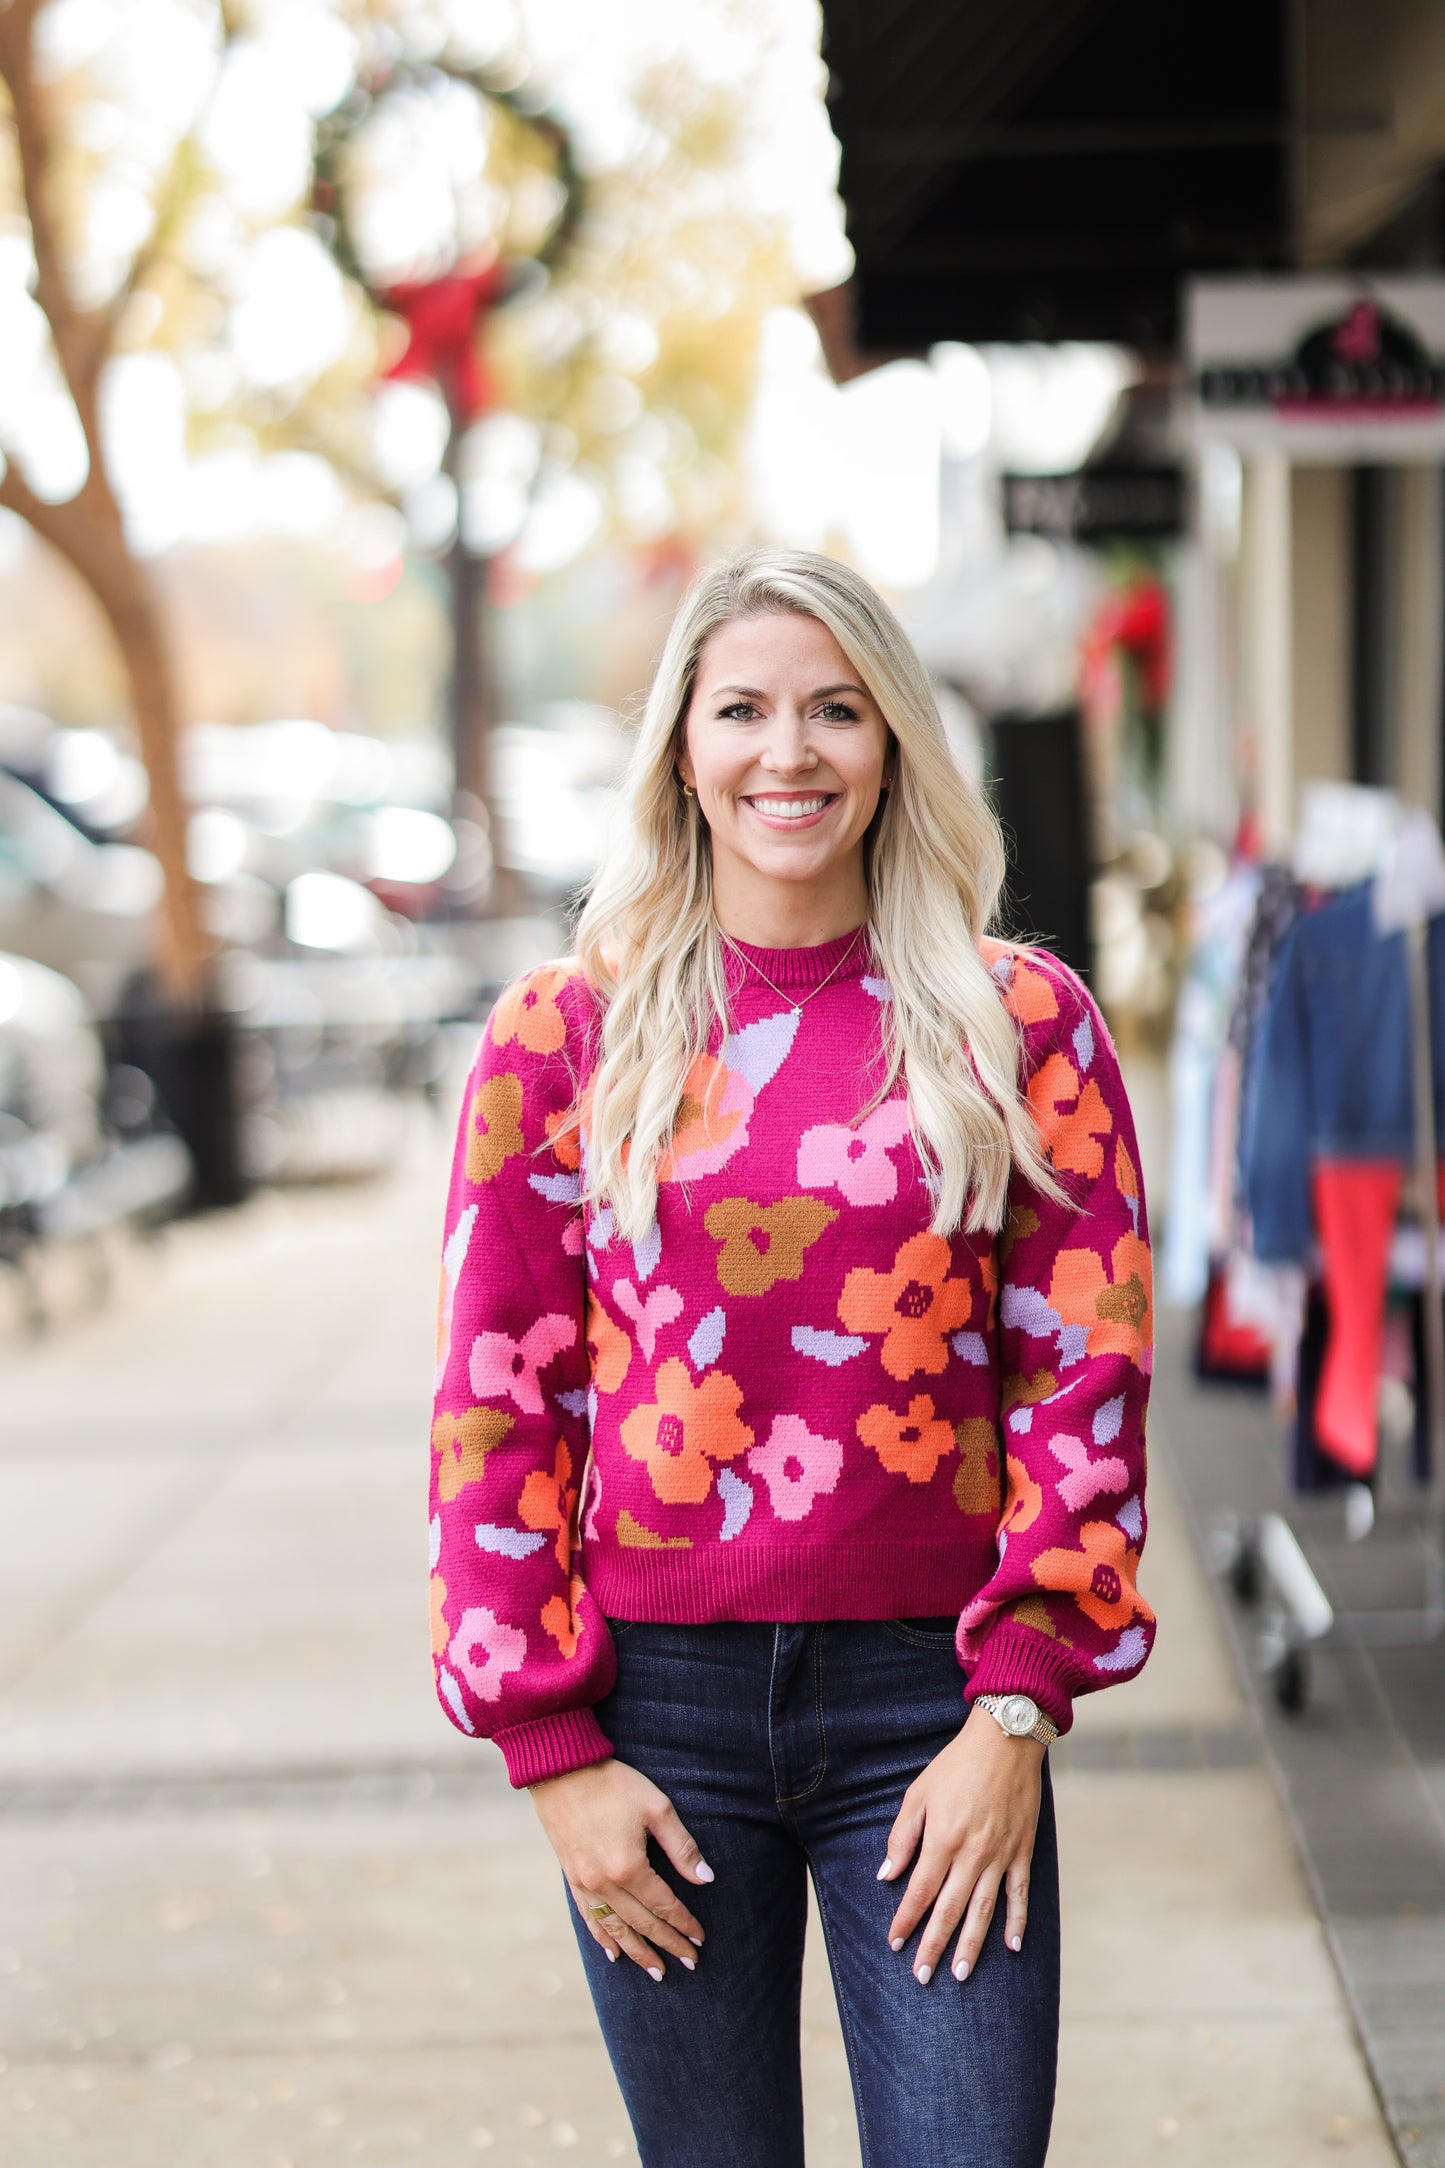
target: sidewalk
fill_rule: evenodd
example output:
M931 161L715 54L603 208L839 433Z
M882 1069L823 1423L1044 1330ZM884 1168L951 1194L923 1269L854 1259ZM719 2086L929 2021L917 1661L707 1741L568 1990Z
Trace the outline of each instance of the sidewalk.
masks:
M233 1217L176 1229L108 1310L35 1347L0 1344L0 1875L0 2153L9 2168L324 2168L332 2164L609 2162L635 2159L583 1987L556 1873L525 1799L507 1790L496 1754L454 1734L432 1702L426 1655L424 1449L444 1139L419 1128L407 1170L371 1189L260 1199ZM1158 1652L1141 1680L1090 1702L1055 1757L1066 1884L1065 2038L1052 2168L1275 2168L1392 2162L1332 1966L1170 1485L1168 1437L1154 1433L1153 1531L1144 1582L1162 1617ZM811 2168L857 2163L842 2043L815 1946L804 2017Z

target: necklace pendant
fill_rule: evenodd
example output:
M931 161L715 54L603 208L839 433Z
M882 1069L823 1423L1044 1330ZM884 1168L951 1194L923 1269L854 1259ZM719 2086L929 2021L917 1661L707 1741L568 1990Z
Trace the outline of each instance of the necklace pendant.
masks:
M790 1012L793 1018L797 1018L800 1014L801 1004L795 1003L792 1007Z

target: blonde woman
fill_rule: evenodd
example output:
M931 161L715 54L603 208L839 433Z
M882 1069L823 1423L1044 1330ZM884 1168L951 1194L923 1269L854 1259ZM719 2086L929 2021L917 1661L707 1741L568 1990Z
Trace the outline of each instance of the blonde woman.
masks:
M863 2158L873 2168L1038 2168L1049 2142L1058 2024L1058 1888L1046 1745L1069 1726L1074 1696L1133 1676L1147 1656L1154 1621L1138 1592L1151 1315L1148 1238L1131 1117L1106 1029L1080 982L1049 956L987 938L1004 862L996 823L950 759L926 673L893 615L859 577L825 557L765 550L703 573L679 610L646 708L630 776L628 838L592 887L571 961L532 972L499 1000L468 1082L448 1209L433 1447L433 1616L439 1694L455 1724L500 1746L513 1785L528 1787L573 1895L580 1950L646 2168L796 2168L803 2159L798 2010L808 1876L817 1894L853 2078Z

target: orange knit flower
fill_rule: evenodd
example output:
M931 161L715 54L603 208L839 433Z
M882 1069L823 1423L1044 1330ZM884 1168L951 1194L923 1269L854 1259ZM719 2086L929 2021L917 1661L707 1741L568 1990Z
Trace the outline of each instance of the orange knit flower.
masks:
M912 1396L905 1416L883 1404L873 1404L857 1418L856 1429L860 1440L876 1452L886 1471L903 1475L912 1483L921 1484L931 1480L942 1457L956 1447L953 1426L937 1416L932 1398L925 1393Z
M1004 994L1005 1005L1020 1024L1026 1026L1051 1020L1058 1015L1058 1002L1054 988L1046 974L1015 957L1011 977Z
M585 1325L586 1345L593 1382L599 1392L614 1393L625 1379L632 1355L632 1342L629 1336L613 1319L595 1292L589 1292Z
M666 1503L699 1504L709 1495L714 1479L713 1461L732 1461L754 1443L754 1432L736 1414L743 1397L736 1380L717 1370L708 1371L695 1386L682 1360L671 1356L660 1365L654 1382L655 1401L634 1407L621 1424L621 1438L628 1455L647 1466L655 1494Z
M580 1137L576 1112L572 1109L562 1109L544 1115L544 1131L552 1146L553 1155L560 1166L569 1171L579 1171L581 1162Z
M999 1523L999 1532L1011 1536L1023 1533L1037 1520L1042 1509L1043 1497L1042 1488L1030 1475L1023 1463L1010 1453L1006 1456L1007 1490L1003 1513Z
M508 1160L525 1149L521 1125L523 1087L520 1078L508 1071L488 1077L474 1093L469 1107L465 1172L469 1182L480 1183L492 1180Z
M1135 1587L1139 1553L1129 1546L1124 1532L1113 1522L1095 1521L1082 1525L1079 1548L1051 1548L1030 1562L1033 1579L1047 1590L1072 1592L1080 1608L1093 1623L1104 1629L1125 1628L1137 1618L1151 1624L1155 1615Z
M533 1054L549 1054L560 1050L566 1042L566 1021L556 996L572 974L563 966L543 966L524 977L502 995L492 1013L491 1036L497 1046L517 1043Z
M755 1103L753 1090L741 1071L728 1068L718 1056L705 1053L697 1057L684 1080L683 1091L672 1133L658 1160L658 1181L684 1181L720 1171L723 1165L748 1142L748 1123Z
M550 1475L540 1469L531 1470L523 1484L518 1503L518 1517L529 1530L554 1536L558 1564L565 1573L568 1569L574 1534L573 1524L578 1494L570 1479L572 1466L570 1452L564 1440L557 1440L553 1471Z
M556 1643L563 1658L570 1661L575 1655L582 1629L579 1613L582 1599L586 1592L584 1580L579 1576L571 1576L567 1595L556 1594L547 1600L540 1613L540 1623Z
M444 1610L448 1592L446 1583L440 1574L434 1573L430 1576L429 1597L431 1646L434 1657L442 1655L450 1639L451 1630L445 1619Z
M782 1280L796 1281L802 1277L804 1253L839 1216L837 1210L813 1197L797 1195L763 1207L744 1197L721 1199L709 1206L703 1218L707 1233L722 1244L717 1263L718 1280L726 1291L735 1295L762 1295Z
M1112 1353L1125 1355L1139 1367L1148 1369L1148 1351L1152 1345L1152 1262L1148 1244L1131 1232L1120 1237L1112 1250L1109 1271L1093 1249L1063 1249L1055 1257L1048 1299L1065 1324L1086 1327L1087 1351L1090 1356Z
M907 1239L897 1251L892 1271L883 1274L865 1266L854 1267L846 1276L838 1303L838 1316L850 1333L885 1333L879 1359L890 1376L903 1381L920 1371L936 1375L942 1373L948 1360L947 1335L967 1322L972 1309L972 1290L966 1277L950 1278L951 1248L946 1238L927 1230Z
M1113 1132L1113 1114L1092 1077L1081 1087L1078 1072L1065 1056L1055 1051L1040 1067L1028 1082L1027 1095L1049 1159L1061 1170L1097 1177L1104 1166L1103 1140Z

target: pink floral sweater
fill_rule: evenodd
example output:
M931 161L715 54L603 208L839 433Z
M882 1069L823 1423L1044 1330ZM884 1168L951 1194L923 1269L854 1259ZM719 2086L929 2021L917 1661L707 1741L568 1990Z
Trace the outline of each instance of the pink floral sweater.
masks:
M958 1650L972 1692L1025 1690L1065 1730L1073 1696L1134 1675L1147 1657L1154 1622L1134 1583L1144 1532L1144 1420L1150 1370L1151 1260L1133 1127L1111 1042L1078 979L1042 952L985 948L1000 995L1021 1026L1023 1082L1067 1206L1015 1178L1001 1235L938 1237L901 1089L859 1121L878 1072L880 1010L892 997L863 943L810 1001L848 942L812 948L746 951L788 999L734 962L730 1023L694 1069L661 1174L655 1227L636 1245L580 1202L579 1137L566 1118L585 1087L597 1044L597 1000L575 967L543 967L508 989L492 1012L466 1090L447 1211L432 1438L432 1634L440 1699L457 1726L498 1743L519 1786L604 1758L611 1750L594 1711L615 1677L608 1617L691 1623L960 1614Z

